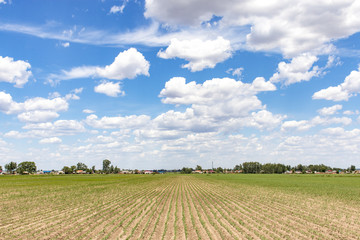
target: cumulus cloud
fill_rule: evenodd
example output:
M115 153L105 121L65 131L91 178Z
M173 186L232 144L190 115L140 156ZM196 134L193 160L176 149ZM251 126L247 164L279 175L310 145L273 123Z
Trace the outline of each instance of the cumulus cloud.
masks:
M62 142L62 140L60 138L56 137L52 137L50 138L44 138L39 141L40 144L58 144Z
M14 59L10 57L4 57L0 56L0 82L6 82L15 84L14 86L19 88L23 87L23 85L27 83L29 79L32 75L32 73L29 69L31 68L31 65L27 62L20 60L14 61Z
M94 90L95 92L104 94L108 96L113 97L123 96L126 94L121 90L120 83L120 82L115 83L107 81L103 81L102 83L97 86L95 86Z
M80 78L86 78L90 77L97 78L103 78L117 80L121 80L126 78L131 79L135 78L139 75L149 76L149 72L150 64L141 53L134 48L131 48L118 54L113 63L104 67L94 66L87 66L75 67L68 71L64 70L63 69L62 74L53 74L49 76L49 83L55 83L61 80L66 80Z
M85 109L84 108L83 113L91 114L95 112L95 111L89 109Z
M124 4L120 6L115 5L111 7L110 12L110 13L114 14L119 13L123 13L124 7L125 9L125 4Z
M359 93L360 93L360 65L357 71L353 71L346 77L344 82L337 86L331 86L327 88L314 93L312 97L314 99L323 99L335 101L347 101L350 97L355 96Z
M278 72L273 75L269 80L274 83L280 82L286 86L292 84L303 81L309 81L313 77L319 76L322 71L318 66L312 66L318 59L317 57L310 54L303 54L299 56L292 59L290 63L282 62L278 63Z
M163 103L179 105L192 105L183 112L177 112L172 110L160 115L153 120L160 128L171 129L178 129L196 132L203 132L216 131L220 129L237 129L246 126L255 127L261 129L269 129L279 124L285 116L275 115L265 110L261 102L256 96L257 93L264 91L273 91L277 89L272 83L266 82L264 78L257 78L250 84L243 83L229 78L207 80L202 84L197 84L193 82L186 83L185 78L180 77L176 77L171 79L165 84L165 88L159 93Z
M145 17L152 18L164 23L176 26L181 25L185 25L193 27L199 26L203 23L211 20L214 15L221 17L219 25L223 27L240 27L251 26L246 38L247 45L256 50L279 50L287 56L292 57L302 53L323 47L332 40L342 38L351 35L360 30L360 22L357 17L360 7L356 0L350 1L346 1L316 2L308 0L296 2L290 0L282 1L236 1L230 0L209 2L205 0L189 1L147 0L145 3ZM332 26L330 30L327 26Z
M0 111L6 114L17 114L19 121L33 123L50 121L60 116L59 115L58 112L67 111L69 106L68 101L72 99L76 99L80 98L75 93L79 93L80 89L75 89L69 94L64 97L57 97L50 99L40 97L30 98L23 102L19 102L13 101L12 96L9 94L4 92L0 92Z
M122 117L102 117L100 120L94 113L86 118L85 123L94 128L107 129L112 129L119 128L124 129L142 127L149 123L150 119L150 117L145 115L138 115L140 116L133 115Z
M63 48L67 48L71 45L70 44L69 42L64 42L60 44L62 45L61 46L65 47Z
M318 111L320 115L332 115L336 113L338 113L336 112L342 109L342 105L336 104L338 105L336 105L329 107L325 107L319 110Z
M312 126L309 122L305 120L299 121L291 120L293 121L285 121L282 125L281 130L284 131L290 131L294 130L301 131L305 131L309 130Z
M4 0L0 0L0 4L5 4L8 3Z
M334 107L335 108L330 108L326 109L326 108L320 110L321 114L325 115L325 117L323 117L317 116L308 121L309 120L294 121L296 120L287 121L283 122L281 129L283 131L294 131L292 130L301 131L305 131L309 130L309 129L319 125L330 125L334 124L349 125L352 123L352 119L347 117L328 117L333 114L337 111L338 106Z
M188 40L184 40L172 39L170 44L168 48L164 51L158 51L158 57L166 59L179 58L187 60L189 62L181 67L190 69L193 72L200 71L206 68L214 68L216 64L224 61L232 56L231 50L230 41L225 39L219 36L216 40L208 40L204 41L199 39Z

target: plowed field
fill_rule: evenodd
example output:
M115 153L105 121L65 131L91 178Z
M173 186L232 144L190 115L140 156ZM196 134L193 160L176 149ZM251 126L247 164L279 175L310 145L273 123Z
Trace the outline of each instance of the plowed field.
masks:
M40 176L0 176L0 239L360 239L360 177L344 177L265 175L189 175L168 174L164 175L132 175Z

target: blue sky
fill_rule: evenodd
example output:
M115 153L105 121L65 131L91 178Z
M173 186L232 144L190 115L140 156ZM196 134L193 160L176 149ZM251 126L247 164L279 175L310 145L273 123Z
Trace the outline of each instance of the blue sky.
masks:
M359 166L360 132L359 94L360 90L360 34L359 1L316 2L312 1L213 1L198 0L174 1L170 0L126 1L30 1L0 0L0 166L10 162L35 161L39 169L58 169L81 162L101 169L102 159L108 159L121 168L136 168L141 169L194 167L198 164L208 169L212 164L228 168L245 161L274 162L293 165L322 163L335 167L348 167L352 164Z

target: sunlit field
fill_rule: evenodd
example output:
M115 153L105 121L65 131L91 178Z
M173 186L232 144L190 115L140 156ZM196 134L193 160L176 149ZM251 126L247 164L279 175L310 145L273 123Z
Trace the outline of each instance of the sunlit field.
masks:
M0 239L360 239L360 176L350 175L239 175L196 175L166 174L164 175L73 175L51 176L0 176Z

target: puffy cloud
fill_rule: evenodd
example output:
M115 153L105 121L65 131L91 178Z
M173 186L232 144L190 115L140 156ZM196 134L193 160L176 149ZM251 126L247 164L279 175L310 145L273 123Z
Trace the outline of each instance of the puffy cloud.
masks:
M4 0L0 0L0 4L5 4L8 3Z
M187 60L189 62L181 67L185 68L189 68L192 72L200 71L206 68L214 68L216 64L222 62L231 57L231 52L230 41L225 39L219 36L216 40L209 40L203 41L199 39L189 40L184 40L172 39L170 44L168 48L164 51L158 51L158 57L166 59L175 58L177 57L183 59Z
M56 137L52 137L50 138L44 138L39 141L40 144L57 144L62 142L62 140L60 138Z
M285 121L282 125L281 130L284 131L291 131L295 129L295 130L300 131L304 131L309 130L312 126L309 122L305 120L299 121L291 120L293 121Z
M268 91L273 91L277 89L272 83L266 82L264 78L257 78L250 84L244 83L228 78L207 80L202 84L197 84L193 82L186 83L185 78L177 77L171 79L165 84L165 88L160 93L160 97L163 97L162 102L164 103L180 105L192 105L183 112L177 112L172 110L158 116L152 121L161 129L176 129L184 131L199 132L209 132L221 130L227 131L230 129L238 129L242 127L249 126L261 129L270 129L279 125L285 116L274 115L270 112L265 110L261 102L256 96L257 92Z
M187 105L192 104L195 115L207 116L223 118L224 117L231 117L246 116L250 111L262 108L261 101L254 95L261 91L272 91L277 88L271 83L266 81L262 78L256 78L252 84L247 84L228 78L207 80L202 84L197 84L193 82L186 83L186 78L176 77L171 79L165 84L165 88L160 93L160 97L163 97L162 102L170 104L183 104Z
M61 46L65 48L67 48L71 45L70 44L69 42L63 42L65 43L61 43Z
M83 113L91 114L95 112L95 111L89 109L85 109L84 108Z
M27 122L31 123L38 122L47 122L59 117L59 114L53 111L40 111L34 110L36 111L24 112L18 115L18 119L23 122Z
M311 67L318 59L317 57L309 54L303 54L299 56L292 59L290 63L280 62L278 65L278 72L273 75L269 80L274 83L281 82L286 86L292 84L303 81L309 81L312 77L317 76L321 73L321 71L318 66Z
M322 118L318 116L317 116L311 120L311 123L314 125L324 125L337 124L348 125L352 123L352 119L347 117L343 117L337 118L339 117L327 118Z
M123 13L124 7L125 9L125 4L124 4L120 6L115 5L111 7L110 12L110 13L114 14L119 13Z
M311 97L314 99L323 99L335 101L347 101L350 97L355 96L359 93L360 93L360 65L358 71L353 71L346 77L344 82L337 86L333 87L332 86L314 93L315 94Z
M329 107L325 107L319 110L318 111L320 115L332 115L336 113L337 111L342 109L342 105L336 104L338 105L336 105Z
M72 91L72 93L68 94L64 97L57 97L50 99L39 97L32 98L28 99L23 102L15 102L10 94L4 92L0 92L0 110L6 114L17 114L20 121L32 123L43 122L47 122L59 117L58 111L59 112L68 110L69 105L68 101L72 99L80 99L75 93L80 93L83 89L76 89Z
M4 82L13 83L15 87L23 87L23 85L27 83L29 79L32 75L32 73L29 69L31 68L31 65L27 62L21 61L23 60L14 61L14 59L10 57L4 57L0 56L0 82Z
M122 91L120 86L120 82L115 83L107 81L103 81L103 82L94 88L94 91L98 93L102 93L108 96L113 97L117 97L118 95L123 96L125 93Z
M106 117L106 116L99 119L96 115L92 114L92 115L88 116L85 121L88 125L94 128L106 129L123 128L125 129L130 128L135 128L142 127L149 123L150 121L150 117L145 115L141 115L139 116L133 115L122 117Z
M226 71L227 73L231 73L234 77L235 76L241 77L242 73L244 69L245 68L240 67L240 68L233 69L231 68Z
M293 56L322 47L333 39L337 39L352 35L360 29L360 20L356 17L360 9L360 4L355 0L346 1L338 0L329 2L325 1L314 1L308 0L296 2L290 0L282 1L269 1L265 2L260 0L250 1L238 1L230 0L209 2L205 0L190 1L158 0L147 0L145 6L146 7L145 16L170 25L186 25L194 27L212 19L214 15L222 18L218 24L224 28L251 26L246 39L248 46L256 50L271 50L278 49L287 56ZM330 30L327 26L332 26Z
M54 74L50 75L49 82L52 83L62 80L66 80L71 79L92 77L119 80L126 79L124 78L132 79L139 75L149 76L149 71L150 63L146 60L144 56L133 47L118 54L113 63L104 67L92 66L82 66L73 68L69 71L62 70L62 74L58 75Z

